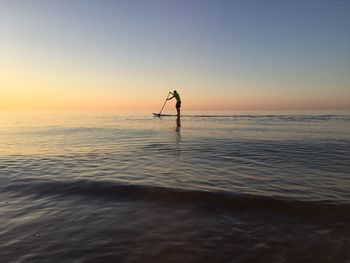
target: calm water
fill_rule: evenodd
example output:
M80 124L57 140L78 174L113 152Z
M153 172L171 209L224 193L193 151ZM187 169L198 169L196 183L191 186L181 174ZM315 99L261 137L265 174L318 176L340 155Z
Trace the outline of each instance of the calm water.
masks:
M87 115L51 114L2 114L0 122L0 262L350 262L350 114L264 114L260 113L215 115L191 114L182 117L179 121L172 117L157 118L146 113L120 115L102 114Z

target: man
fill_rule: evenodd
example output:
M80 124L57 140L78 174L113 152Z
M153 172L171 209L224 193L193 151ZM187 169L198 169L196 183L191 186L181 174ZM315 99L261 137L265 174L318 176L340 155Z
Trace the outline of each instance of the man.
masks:
M179 117L180 116L181 100L179 94L175 89L173 93L171 91L170 94L172 94L172 97L171 97L166 100L170 100L174 98L175 98L177 102L176 103L177 116Z

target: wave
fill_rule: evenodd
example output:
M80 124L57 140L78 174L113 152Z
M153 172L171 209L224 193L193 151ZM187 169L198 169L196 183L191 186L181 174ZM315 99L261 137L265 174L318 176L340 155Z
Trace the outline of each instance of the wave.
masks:
M209 211L215 210L238 211L254 211L259 213L266 212L278 212L304 217L316 217L340 219L350 220L350 203L339 203L332 201L306 201L286 199L279 197L262 196L219 191L194 190L153 186L125 184L108 181L78 180L74 181L49 181L28 179L9 184L2 189L2 192L14 192L29 195L48 195L61 196L82 195L91 198L101 198L110 200L133 201L141 201L164 204L168 206L179 205L210 209Z

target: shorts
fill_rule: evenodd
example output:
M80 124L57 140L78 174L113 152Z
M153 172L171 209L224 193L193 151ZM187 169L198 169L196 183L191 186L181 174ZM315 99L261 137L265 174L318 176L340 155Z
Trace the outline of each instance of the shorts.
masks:
M181 108L181 101L178 101L176 104L176 108Z

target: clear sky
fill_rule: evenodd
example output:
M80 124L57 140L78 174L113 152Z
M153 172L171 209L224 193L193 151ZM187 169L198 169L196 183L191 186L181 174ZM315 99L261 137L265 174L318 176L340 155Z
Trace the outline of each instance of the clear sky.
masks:
M98 110L107 111L130 110L159 110L169 90L178 90L183 100L183 110L332 109L350 109L350 0L330 0L270 0L175 0L171 1L133 0L62 0L58 1L42 0L0 0L0 110Z

